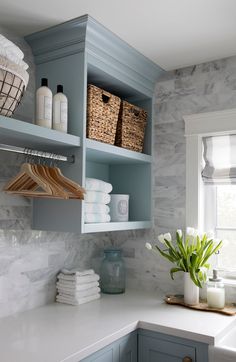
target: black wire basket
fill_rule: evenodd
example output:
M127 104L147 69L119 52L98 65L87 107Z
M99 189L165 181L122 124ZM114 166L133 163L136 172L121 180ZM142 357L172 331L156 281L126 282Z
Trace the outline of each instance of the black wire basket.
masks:
M25 89L25 84L23 80L19 77L11 72L7 70L6 70L0 66L0 115L11 117L16 109L19 105L22 99Z

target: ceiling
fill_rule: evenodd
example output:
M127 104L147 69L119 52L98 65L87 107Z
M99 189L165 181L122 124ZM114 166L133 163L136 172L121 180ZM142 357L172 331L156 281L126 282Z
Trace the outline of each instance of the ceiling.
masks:
M208 61L236 55L236 0L230 0L99 0L41 0L37 1L27 0L0 0L0 25L6 27L20 35L25 35L85 14L89 14L101 23L155 62L165 70L175 69Z

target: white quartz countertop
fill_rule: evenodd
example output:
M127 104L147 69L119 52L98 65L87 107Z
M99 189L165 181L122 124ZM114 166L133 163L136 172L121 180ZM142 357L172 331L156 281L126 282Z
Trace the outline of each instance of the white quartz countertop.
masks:
M101 299L77 307L55 303L29 311L4 318L0 320L0 362L77 362L139 327L146 329L210 344L215 344L232 326L236 319L235 317L225 316L219 314L196 311L176 306L165 304L161 298L144 292L128 291L121 295L102 295Z

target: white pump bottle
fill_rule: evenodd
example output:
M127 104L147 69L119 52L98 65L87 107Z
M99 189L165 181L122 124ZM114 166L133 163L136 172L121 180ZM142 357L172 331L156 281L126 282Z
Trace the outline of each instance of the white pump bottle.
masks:
M57 93L54 95L53 100L53 129L63 132L67 133L68 127L68 102L67 98L63 92L63 86L58 84L57 89Z
M36 119L35 123L40 126L48 128L52 128L52 93L50 89L48 87L48 82L47 78L42 78L41 81L41 87L37 89L36 94Z

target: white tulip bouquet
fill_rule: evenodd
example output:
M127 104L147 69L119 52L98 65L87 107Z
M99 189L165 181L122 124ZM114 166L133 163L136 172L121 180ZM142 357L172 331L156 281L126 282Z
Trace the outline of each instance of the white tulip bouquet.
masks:
M219 250L222 246L222 241L213 238L213 233L205 233L201 234L198 230L188 227L184 236L182 230L176 230L176 240L172 241L171 233L162 234L158 236L158 241L166 247L162 249L157 245L153 245L149 243L145 243L147 249L160 254L175 265L170 271L171 278L174 279L174 273L181 271L185 272L189 272L192 281L200 288L206 280L207 276L207 271L210 267L209 258Z

